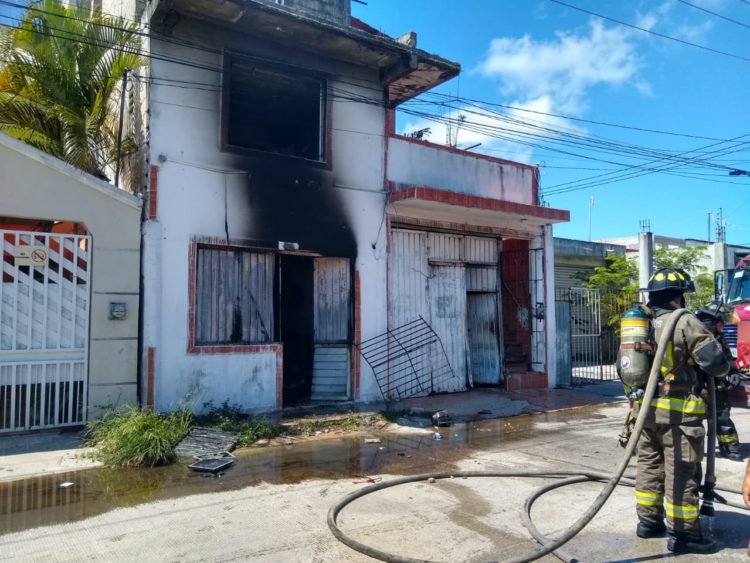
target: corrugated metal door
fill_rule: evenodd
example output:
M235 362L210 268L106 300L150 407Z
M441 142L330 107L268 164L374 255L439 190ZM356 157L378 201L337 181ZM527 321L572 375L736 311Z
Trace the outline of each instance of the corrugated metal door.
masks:
M67 426L81 424L85 421L87 388L87 359L90 298L91 238L87 236L13 231L0 231L2 243L2 282L0 286L0 432Z
M394 230L392 234L388 273L389 293L389 329L400 326L421 316L429 323L430 315L429 303L427 296L427 286L429 271L427 260L427 233L403 230Z
M499 240L483 237L466 237L466 260L468 264L466 270L467 308L467 337L469 353L469 367L472 380L474 384L496 385L502 382L502 337L500 308L499 275L498 261L499 257Z
M431 311L431 326L441 340L453 371L454 377L449 380L445 380L433 391L440 392L460 391L466 389L466 296L465 273L463 265L434 265L430 267L429 292Z
M350 261L345 258L316 258L314 262L314 349L312 390L311 397L312 401L331 400L345 400L349 398L349 351L351 308L351 282Z
M498 336L499 332L497 298L496 293L468 293L467 298L467 330L469 350L470 371L474 384L496 385L501 382L501 367Z

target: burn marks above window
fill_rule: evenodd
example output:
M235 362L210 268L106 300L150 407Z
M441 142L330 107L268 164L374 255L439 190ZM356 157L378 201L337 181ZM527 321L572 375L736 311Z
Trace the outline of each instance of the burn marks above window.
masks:
M286 71L259 67L250 62L226 55L224 67L224 97L222 107L222 133L223 149L234 152L261 151L315 161L325 161L325 102L326 84L324 80L304 74L296 74Z

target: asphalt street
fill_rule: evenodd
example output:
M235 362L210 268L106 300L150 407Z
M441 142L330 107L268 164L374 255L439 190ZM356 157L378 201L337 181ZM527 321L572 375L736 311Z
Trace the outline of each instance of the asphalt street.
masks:
M577 470L613 471L623 450L615 444L626 409L620 402L606 405L464 423L441 429L441 440L434 439L434 428L403 428L380 436L381 441L373 444L372 433L302 444L241 451L237 466L210 483L209 491L204 493L196 476L173 482L172 492L141 496L107 508L107 478L82 493L75 517L47 525L10 526L14 531L0 535L0 553L5 561L137 561L141 562L250 561L360 562L373 560L338 542L327 527L326 514L333 503L373 481L387 481L402 475L438 471L482 470L486 471ZM521 555L538 547L520 522L524 500L537 487L551 479L515 478L458 478L406 484L367 495L344 508L339 519L341 529L359 542L400 556L437 561L498 561ZM632 488L618 487L599 515L563 549L585 561L648 561L668 556L665 539L639 540L635 535L636 514ZM566 528L589 506L602 484L584 483L555 490L539 499L531 515L542 533L553 536ZM720 505L711 527L721 550L712 556L679 556L680 561L747 561L750 536L750 512ZM718 486L738 491L744 464L717 459ZM732 409L741 437L750 437L750 410ZM100 501L88 517L86 498L91 506ZM62 509L53 505L38 511ZM541 561L557 561L551 554Z

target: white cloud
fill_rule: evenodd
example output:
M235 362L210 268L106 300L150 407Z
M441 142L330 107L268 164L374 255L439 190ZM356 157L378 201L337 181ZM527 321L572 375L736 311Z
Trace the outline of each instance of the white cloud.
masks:
M632 34L629 30L616 27L607 28L600 21L592 20L586 34L581 35L559 32L553 41L536 41L527 35L520 38L497 38L492 41L488 54L478 69L482 75L501 80L501 92L526 101L548 97L555 112L579 116L585 109L587 88L601 84L620 85L633 79L640 67Z
M517 139L535 143L541 142L533 135L550 136L548 129L565 130L580 134L585 134L584 130L574 125L567 119L551 115L553 101L549 96L542 96L536 99L525 101L513 101L508 104L509 108L487 109L467 105L455 108L443 115L440 121L421 119L406 123L401 132L405 134L429 127L430 132L426 139L439 144L449 144L462 148L475 147L471 150L525 163L532 162L533 147L513 141Z

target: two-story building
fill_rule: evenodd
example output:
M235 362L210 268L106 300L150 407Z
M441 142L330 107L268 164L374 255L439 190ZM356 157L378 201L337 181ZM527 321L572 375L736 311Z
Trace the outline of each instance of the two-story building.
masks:
M319 401L368 401L405 394L456 391L478 384L514 387L554 385L554 302L552 223L569 220L568 212L538 205L536 168L397 135L394 114L398 105L458 75L460 65L416 48L414 33L393 40L350 16L349 0L177 0L165 1L104 0L103 9L143 23L147 66L137 72L131 102L144 147L146 204L143 247L142 401L162 411L186 404L198 410L226 402L254 412Z

